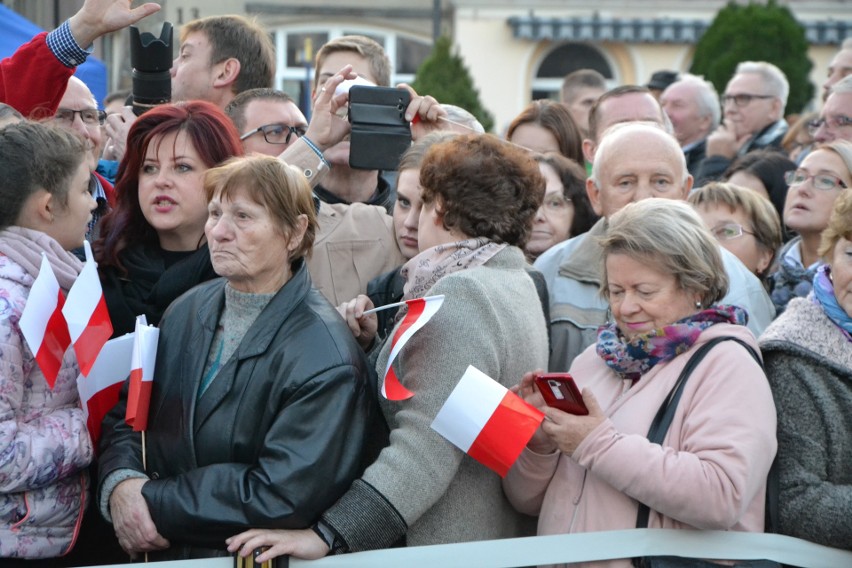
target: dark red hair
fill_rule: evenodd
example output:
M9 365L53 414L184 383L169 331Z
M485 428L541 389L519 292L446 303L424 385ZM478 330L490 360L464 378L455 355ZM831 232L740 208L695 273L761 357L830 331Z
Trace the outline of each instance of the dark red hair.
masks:
M113 266L124 272L120 259L121 252L132 242L158 243L157 232L146 220L139 205L139 175L149 145L152 141L174 132L184 132L207 167L211 168L234 156L242 155L243 151L238 134L230 119L216 105L203 101L190 101L155 107L138 118L129 131L125 154L120 164L115 184L116 202L114 208L100 220L100 237L93 246L96 259L101 266Z

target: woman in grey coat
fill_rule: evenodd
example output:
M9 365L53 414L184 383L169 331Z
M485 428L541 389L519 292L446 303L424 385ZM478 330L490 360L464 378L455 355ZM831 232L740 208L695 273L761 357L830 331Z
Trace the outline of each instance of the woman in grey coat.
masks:
M791 300L785 312L760 337L767 374L775 397L778 414L778 462L780 481L780 532L831 547L852 550L852 449L852 191L846 189L836 201L828 227L823 233L819 253L827 263L817 271L810 296Z
M506 538L533 533L531 519L515 512L502 493L500 477L461 451L430 428L430 424L470 364L506 386L512 386L527 370L546 367L548 352L546 323L533 280L527 272L523 249L546 185L532 156L491 136L461 136L432 146L421 165L422 206L419 215L418 244L420 252L404 266L404 300L444 294L444 303L432 319L405 344L392 366L402 385L415 394L405 401L379 400L390 429L390 443L341 499L325 512L311 531L252 530L229 539L229 550L248 555L257 546L272 546L257 558L258 562L284 553L311 559L339 552L387 548L404 538L407 545L425 545ZM362 298L344 315L364 344L375 334L376 319L362 314L372 303ZM381 380L391 351L391 340L380 347L376 366Z

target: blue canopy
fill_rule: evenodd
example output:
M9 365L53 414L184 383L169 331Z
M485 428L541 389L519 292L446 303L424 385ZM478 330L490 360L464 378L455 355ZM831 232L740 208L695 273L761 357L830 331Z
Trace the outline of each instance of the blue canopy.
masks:
M16 12L0 4L0 59L10 56L23 44L29 42L32 38L43 30ZM90 55L85 63L77 67L75 75L85 82L94 95L100 107L107 93L107 71L104 63Z

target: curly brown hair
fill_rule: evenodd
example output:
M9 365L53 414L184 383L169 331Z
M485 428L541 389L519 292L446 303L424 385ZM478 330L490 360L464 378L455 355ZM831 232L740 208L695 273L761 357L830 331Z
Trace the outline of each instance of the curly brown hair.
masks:
M535 160L528 152L486 134L460 136L435 145L430 149L421 165L420 180L424 205L435 203L445 229L458 231L469 237L485 237L494 241L523 248L529 237L534 216L544 197L546 183Z

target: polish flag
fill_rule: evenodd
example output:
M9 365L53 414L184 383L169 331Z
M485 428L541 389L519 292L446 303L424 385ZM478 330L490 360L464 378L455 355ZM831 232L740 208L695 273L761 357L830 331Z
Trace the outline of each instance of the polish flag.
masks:
M544 414L524 401L506 388L473 366L469 366L459 382L444 404L431 425L433 429L470 456L504 477L534 434L544 418Z
M67 325L62 310L65 298L46 256L42 253L42 260L38 276L33 283L26 304L19 321L19 326L30 349L50 388L53 388L61 366L64 354L71 342Z
M392 364L399 353L411 337L429 321L440 308L444 300L444 295L437 295L402 302L408 306L408 310L401 323L397 329L392 340L391 352L387 363L381 390L382 394L386 399L396 401L405 400L412 397L414 393L406 389L398 379L393 369Z
M146 325L145 315L137 317L131 363L129 391L125 418L127 423L136 431L143 431L147 429L147 422L159 333L159 329L153 326Z
M96 449L101 432L101 425L105 416L118 402L121 388L130 373L134 339L135 335L131 333L109 341L103 346L98 357L87 376L80 374L77 379L77 386L86 420L88 430Z
M79 276L70 290L62 312L67 322L70 335L82 374L87 377L102 348L112 335L113 330L97 271L97 265L93 258L90 243L84 240L86 262Z

